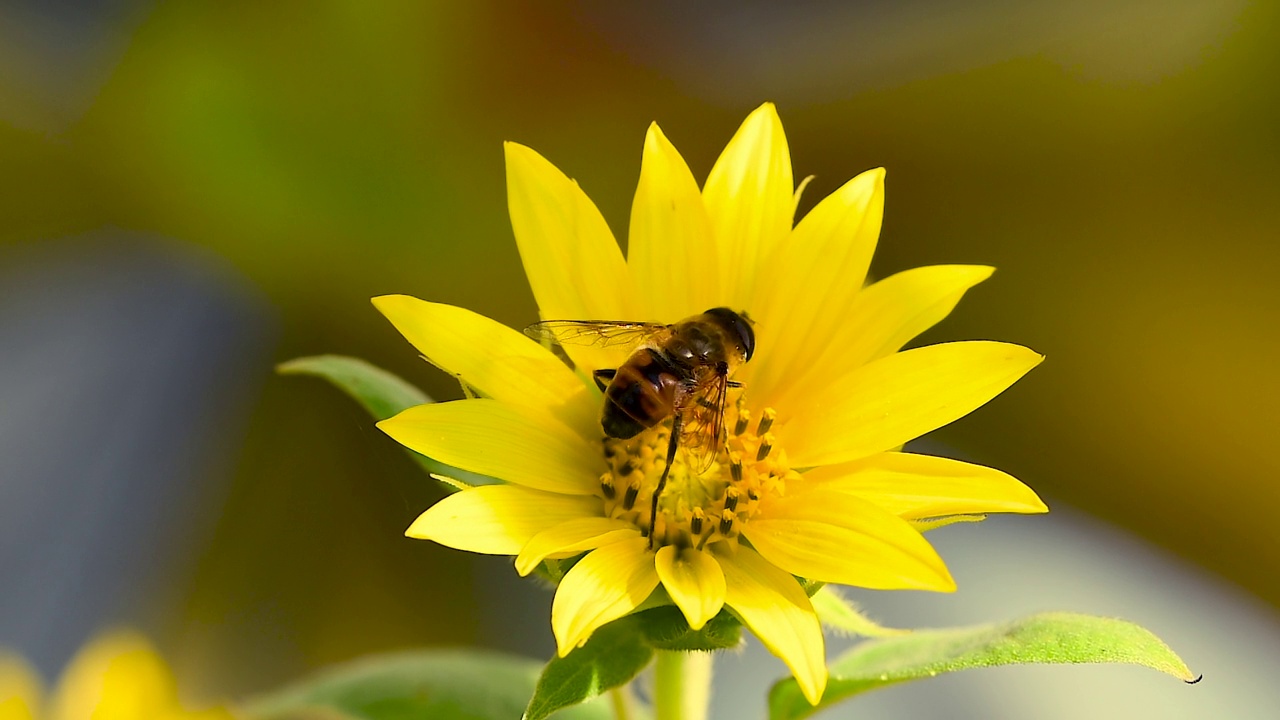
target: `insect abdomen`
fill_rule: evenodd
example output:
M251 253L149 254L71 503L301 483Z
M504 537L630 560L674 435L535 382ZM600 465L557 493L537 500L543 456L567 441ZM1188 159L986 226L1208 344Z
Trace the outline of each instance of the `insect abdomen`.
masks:
M620 367L605 391L607 400L602 417L602 428L608 436L623 439L631 438L646 429L654 426L671 415L674 409L675 395L680 382L671 364L653 349L645 348L637 352Z

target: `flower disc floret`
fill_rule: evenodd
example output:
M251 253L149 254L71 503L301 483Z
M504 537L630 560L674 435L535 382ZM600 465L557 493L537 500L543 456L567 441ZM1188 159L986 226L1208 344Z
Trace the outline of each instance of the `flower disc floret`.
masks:
M653 526L654 536L650 544L655 548L670 546L703 550L716 543L726 543L735 549L743 528L757 512L762 498L784 494L787 480L799 480L799 474L787 466L784 452L774 447L776 440L770 431L776 411L766 408L757 424L749 423L750 411L740 407L729 420L730 433L710 467L701 473L690 467L686 454L678 451L658 501L658 518L651 521L652 497L666 468L665 457L671 430L670 420L628 441L605 437L601 442L607 469L600 477L605 516L630 523L645 534Z

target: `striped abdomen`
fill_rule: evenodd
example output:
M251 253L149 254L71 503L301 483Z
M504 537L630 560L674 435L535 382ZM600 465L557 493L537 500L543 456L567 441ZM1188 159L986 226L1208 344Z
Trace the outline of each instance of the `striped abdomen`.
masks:
M675 366L658 351L651 348L642 348L634 353L616 372L605 391L606 401L601 422L607 436L622 439L630 438L670 417L674 411L677 395L683 383Z

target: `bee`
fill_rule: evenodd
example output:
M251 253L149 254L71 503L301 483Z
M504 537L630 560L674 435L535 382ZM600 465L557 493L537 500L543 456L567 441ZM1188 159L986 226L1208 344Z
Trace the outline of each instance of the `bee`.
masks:
M649 536L652 547L658 504L678 449L684 448L689 467L698 474L707 470L723 445L724 417L727 389L742 386L729 378L739 366L751 359L756 339L748 316L725 307L716 307L673 324L579 320L549 320L530 325L524 333L541 341L563 345L626 346L633 348L627 360L617 368L596 369L592 377L606 396L600 422L606 437L628 439L671 418L672 422L664 470L652 496Z

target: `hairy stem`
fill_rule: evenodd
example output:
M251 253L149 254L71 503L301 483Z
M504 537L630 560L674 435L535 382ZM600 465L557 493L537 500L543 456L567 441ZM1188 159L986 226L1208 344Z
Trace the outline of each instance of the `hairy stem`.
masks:
M706 720L709 706L712 659L712 653L699 653L668 651L658 651L656 660L654 686L654 700L655 720Z
M609 691L610 701L614 715L614 720L631 720L631 694L629 690L631 684L627 683L616 687Z

